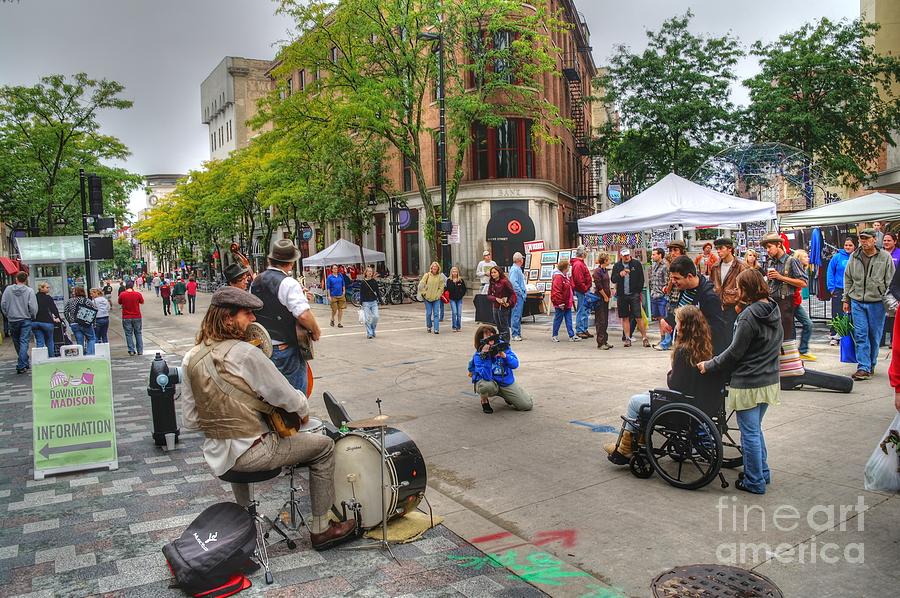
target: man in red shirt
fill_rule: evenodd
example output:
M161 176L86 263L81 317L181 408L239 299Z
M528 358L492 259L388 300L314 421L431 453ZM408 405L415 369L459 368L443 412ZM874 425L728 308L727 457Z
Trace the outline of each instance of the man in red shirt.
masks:
M196 281L192 275L188 281L186 285L187 301L188 303L189 313L193 314L196 310L196 298L198 285Z
M126 282L126 289L119 295L118 302L122 307L122 320L129 355L143 355L142 326L142 317L140 305L144 303L143 296L139 291L135 290L133 281Z

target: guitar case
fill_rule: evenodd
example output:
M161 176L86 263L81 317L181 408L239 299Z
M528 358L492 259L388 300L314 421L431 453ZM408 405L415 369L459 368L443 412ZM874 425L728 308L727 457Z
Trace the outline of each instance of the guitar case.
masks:
M781 390L798 390L805 386L845 393L850 393L853 388L853 379L847 376L815 371L806 368L805 373L799 376L781 377L780 380Z

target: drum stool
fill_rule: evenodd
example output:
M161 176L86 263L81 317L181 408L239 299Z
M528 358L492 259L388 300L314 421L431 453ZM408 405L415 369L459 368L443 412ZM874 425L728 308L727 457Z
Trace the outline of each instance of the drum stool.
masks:
M265 577L267 584L271 584L274 580L270 569L265 538L269 535L271 529L283 537L277 543L284 541L290 550L296 548L296 543L266 515L261 515L258 511L259 502L254 497L254 484L278 477L282 471L282 467L270 470L250 472L238 472L230 470L218 477L222 480L234 484L246 485L248 489L249 500L247 505L243 505L256 523L257 533L257 543L256 556L266 572Z
M303 488L295 480L295 469L300 465L288 466L289 471L287 476L289 479L289 500L284 503L281 510L284 511L287 507L290 518L289 530L296 531L300 528L296 521L297 516L299 516L300 522L305 528L310 529L300 509L300 501L295 494L299 491L302 492Z

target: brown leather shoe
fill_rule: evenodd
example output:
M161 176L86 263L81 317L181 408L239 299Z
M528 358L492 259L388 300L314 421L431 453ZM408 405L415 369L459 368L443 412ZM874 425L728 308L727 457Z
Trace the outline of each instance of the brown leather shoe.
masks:
M329 527L323 533L310 533L310 541L313 549L318 550L325 550L344 542L353 539L356 528L356 520L352 518L344 522L339 522L329 521Z

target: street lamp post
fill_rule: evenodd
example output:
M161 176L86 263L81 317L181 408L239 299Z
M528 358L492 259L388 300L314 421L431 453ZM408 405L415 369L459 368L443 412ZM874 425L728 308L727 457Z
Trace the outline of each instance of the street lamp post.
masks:
M85 290L90 289L90 267L89 244L89 240L87 228L87 205L85 183L86 185L86 177L84 169L79 169L80 194L82 215L82 231L84 247Z

